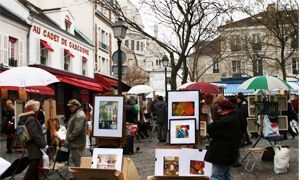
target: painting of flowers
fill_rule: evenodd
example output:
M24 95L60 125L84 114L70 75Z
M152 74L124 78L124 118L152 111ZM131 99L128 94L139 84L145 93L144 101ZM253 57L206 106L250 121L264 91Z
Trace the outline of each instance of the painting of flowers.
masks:
M204 171L205 163L204 161L191 160L190 163L190 174L199 175L204 175Z
M189 132L190 126L188 125L176 125L176 138L189 138Z
M164 176L179 176L179 157L175 156L168 156L164 157Z
M195 114L195 109L194 102L190 101L192 102L172 102L172 116L194 116Z

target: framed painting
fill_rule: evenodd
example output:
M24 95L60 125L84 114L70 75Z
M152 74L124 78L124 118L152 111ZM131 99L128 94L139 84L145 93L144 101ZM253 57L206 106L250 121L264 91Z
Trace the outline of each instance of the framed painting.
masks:
M181 149L156 149L155 152L155 176L179 176L179 165Z
M195 118L191 119L170 119L170 140L170 144L195 144L196 140Z
M123 127L123 119L124 97L122 96L95 96L94 101L94 108L93 129L93 136L96 137L122 137Z
M179 165L181 167L179 171L180 176L209 176L210 178L212 171L212 164L208 162L204 161L204 157L206 153L206 150L195 149L183 148L182 151L183 156L181 158Z
M104 148L94 148L93 153L92 160L92 164L91 168L102 169L110 169L115 170L122 171L122 165L123 153L123 149Z
M168 129L170 129L170 119L189 119L194 118L196 122L196 130L199 130L199 126L200 108L200 92L198 91L168 91Z

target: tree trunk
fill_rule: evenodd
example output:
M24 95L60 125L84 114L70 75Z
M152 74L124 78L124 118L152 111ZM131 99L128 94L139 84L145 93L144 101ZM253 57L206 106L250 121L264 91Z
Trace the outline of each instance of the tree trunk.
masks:
M280 65L282 72L283 80L286 81L287 74L286 72L286 68L285 64L286 66L285 60L286 62L284 54L285 48L285 43L281 43L281 59L280 63L281 61Z

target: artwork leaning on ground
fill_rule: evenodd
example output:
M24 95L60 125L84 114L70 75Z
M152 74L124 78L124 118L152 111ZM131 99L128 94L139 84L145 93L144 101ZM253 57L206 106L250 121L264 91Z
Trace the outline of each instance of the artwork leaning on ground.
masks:
M170 119L170 144L195 144L196 140L196 132L195 125L196 123L194 118L190 118L192 119Z
M121 171L122 166L123 150L124 149L105 148L94 148L93 153L92 160L92 164L91 168L104 169L110 169L117 170Z
M93 135L96 137L122 137L123 125L123 107L124 97L122 96L95 96L95 102L93 124Z
M162 175L167 176L179 176L179 157L177 156L166 156L168 157L164 157L164 174Z
M212 164L203 160L206 153L206 150L199 149L183 148L174 148L172 149L155 149L155 176L205 176L210 177L212 172Z
M170 120L173 119L187 119L194 118L196 121L196 130L199 130L199 126L200 108L200 92L198 91L168 91L168 104L168 129L170 129Z

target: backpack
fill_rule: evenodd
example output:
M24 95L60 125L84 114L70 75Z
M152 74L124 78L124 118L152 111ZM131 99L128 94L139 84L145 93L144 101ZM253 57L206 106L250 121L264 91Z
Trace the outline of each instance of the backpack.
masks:
M25 122L21 121L20 120L16 129L16 134L13 141L12 145L12 149L17 152L21 152L26 151L26 144L31 138L27 128L25 124Z

